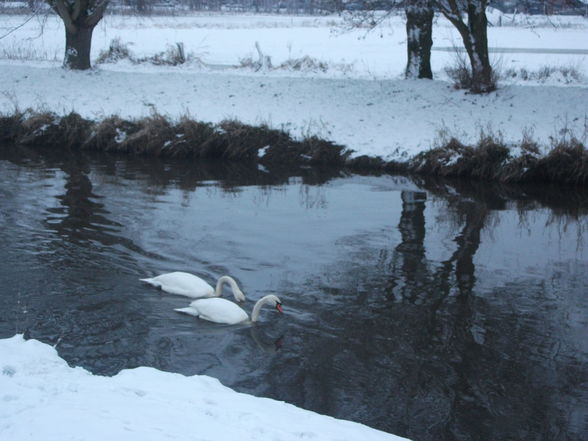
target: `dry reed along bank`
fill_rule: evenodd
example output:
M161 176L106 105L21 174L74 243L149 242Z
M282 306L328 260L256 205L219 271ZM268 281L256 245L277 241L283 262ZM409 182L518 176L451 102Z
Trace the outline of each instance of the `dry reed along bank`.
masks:
M350 158L351 152L340 145L315 137L296 140L286 132L263 125L253 126L230 120L215 124L199 122L184 116L175 122L159 114L128 120L113 116L98 121L88 120L73 112L63 117L51 112L28 111L0 115L0 143L69 150L88 150L160 157L193 158L214 158L258 162L265 166L290 167L309 165L326 165L373 173L398 172L450 177L458 177L501 182L549 182L580 185L588 184L588 151L582 142L572 137L556 140L546 154L541 154L537 144L526 138L519 144L517 156L512 154L513 149L495 137L482 135L476 145L466 145L452 137L441 146L423 152L406 162L385 161L381 158L364 156Z

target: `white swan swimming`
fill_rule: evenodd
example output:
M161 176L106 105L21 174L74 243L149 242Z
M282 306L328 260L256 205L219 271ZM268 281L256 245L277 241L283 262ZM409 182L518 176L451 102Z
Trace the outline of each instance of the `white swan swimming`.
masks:
M249 315L240 307L232 302L222 298L208 298L193 301L188 307L175 309L175 311L184 313L217 323L230 324L235 324L249 321ZM281 314L283 311L280 299L274 295L267 295L256 302L252 312L250 322L257 322L261 308L265 304L272 304Z
M245 301L245 296L233 278L229 276L221 276L218 280L215 288L199 277L189 273L183 272L173 272L156 276L158 277L139 279L142 281L159 288L168 293L180 295L192 298L211 297L221 297L223 284L228 283L231 287L233 293L237 301L241 302Z

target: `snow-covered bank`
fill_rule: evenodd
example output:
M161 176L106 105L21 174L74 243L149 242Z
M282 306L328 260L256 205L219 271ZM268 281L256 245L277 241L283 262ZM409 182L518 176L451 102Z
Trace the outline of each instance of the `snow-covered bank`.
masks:
M67 113L73 110L91 119L117 114L123 117L136 117L148 115L155 110L174 119L186 113L201 121L214 122L232 118L254 125L262 123L289 131L295 136L316 135L354 150L356 155L381 156L386 159L405 160L434 145L441 129L466 142L477 139L481 129L500 132L506 144L520 141L524 130L530 130L537 141L546 145L563 130L580 137L585 133L588 110L588 87L508 86L486 96L474 96L455 90L447 83L439 81L374 80L285 77L220 73L201 73L160 69L149 71L112 71L99 69L88 72L68 72L56 65L51 66L2 64L0 71L0 111L12 112L16 104L21 110L29 107Z
M186 377L182 375L162 372L152 368L125 370L113 377L94 376L82 368L70 368L51 346L32 340L26 341L18 335L0 342L0 437L1 441L61 441L70 439L78 441L133 440L141 441L171 439L208 441L245 440L264 441L314 439L323 441L364 440L401 441L405 439L363 425L313 413L279 401L236 393L211 377L203 376Z

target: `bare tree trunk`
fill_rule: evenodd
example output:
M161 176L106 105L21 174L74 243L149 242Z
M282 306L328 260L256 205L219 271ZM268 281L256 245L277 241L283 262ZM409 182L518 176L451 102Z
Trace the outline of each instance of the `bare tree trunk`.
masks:
M405 74L405 78L410 79L424 78L429 79L433 78L430 64L432 41L432 25L434 14L431 1L427 0L413 0L408 2L405 8L406 16L407 46L407 64Z
M495 84L489 58L487 34L487 18L485 12L485 6L482 8L469 2L468 7L468 18L469 38L470 44L465 46L469 57L472 69L473 88L471 92L480 93L488 93L495 89Z
M94 27L78 27L76 33L70 32L66 27L66 43L64 61L64 67L76 70L85 70L91 68L90 56L92 35Z
M457 29L461 36L471 64L471 80L470 91L474 93L487 93L496 89L493 72L489 59L487 35L487 18L485 12L487 0L468 0L464 10L461 9L461 4L456 0L447 0L447 6L442 2L439 3L441 11L445 16ZM467 23L463 21L462 13L467 13Z
M75 0L71 1L61 0L46 0L47 2L63 21L65 27L66 37L66 43L64 61L64 67L77 70L85 70L91 68L90 58L91 42L93 29L102 18L105 10L108 4L109 0Z

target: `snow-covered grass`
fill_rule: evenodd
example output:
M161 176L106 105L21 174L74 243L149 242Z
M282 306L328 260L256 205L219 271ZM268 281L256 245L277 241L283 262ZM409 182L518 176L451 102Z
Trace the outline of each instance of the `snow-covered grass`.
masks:
M586 82L585 75L576 66L572 65L550 66L546 65L541 68L534 71L530 71L525 68L511 69L499 72L501 79L506 81L510 79L518 79L527 82L537 84L552 84L556 82L564 84L578 84Z
M5 60L37 61L58 61L61 55L56 52L51 53L34 46L35 45L28 45L21 42L13 41L8 44L0 46L0 59Z
M11 112L14 107L46 109L65 114L73 110L90 119L116 114L130 119L147 115L155 110L175 120L187 113L201 121L215 123L229 119L286 130L296 137L316 135L355 150L354 155L370 155L403 161L432 146L440 129L448 128L464 143L476 142L480 127L491 126L510 145L518 143L525 131L533 130L537 142L546 147L562 128L582 137L588 108L588 20L580 17L511 17L491 13L490 20L501 20L502 26L489 27L490 47L501 49L494 56L504 74L498 91L482 97L453 90L444 69L455 61L454 46L460 46L460 36L445 19L436 18L432 64L436 81L402 81L406 60L405 28L402 16L393 16L374 32L363 29L345 30L344 20L338 16L326 17L203 14L171 17L107 16L95 29L92 50L94 60L116 39L129 50L131 56L114 63L102 64L90 72L66 72L53 55L63 53L64 37L63 25L57 17L36 17L0 41L0 111ZM155 66L150 61L182 42L186 61L176 66ZM23 23L25 16L3 16L0 25L1 34ZM255 44L272 63L256 63L260 57ZM20 54L31 53L28 60Z
M7 441L60 441L67 440L86 441L123 440L127 441L170 440L226 441L231 440L248 441L296 441L309 439L325 441L401 441L405 439L355 423L317 414L283 402L238 393L224 386L216 379L206 376L185 376L143 367L124 371L113 377L96 376L81 368L70 368L51 346L32 340L25 341L19 334L11 338L0 340L0 438Z

